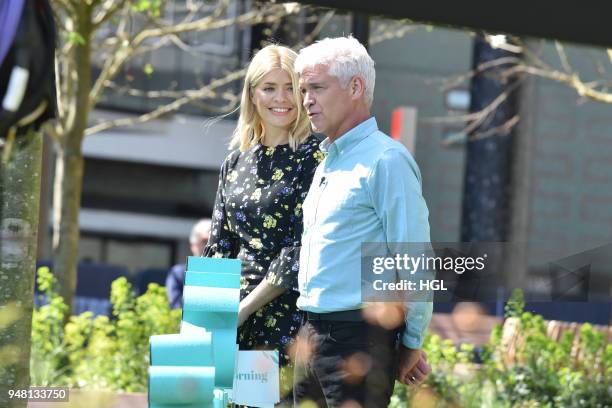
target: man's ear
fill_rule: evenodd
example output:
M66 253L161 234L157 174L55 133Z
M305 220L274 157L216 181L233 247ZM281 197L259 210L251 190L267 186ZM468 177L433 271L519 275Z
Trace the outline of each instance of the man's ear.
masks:
M364 79L360 76L354 76L351 80L349 84L351 95L356 99L360 98L364 95L365 91L365 83Z

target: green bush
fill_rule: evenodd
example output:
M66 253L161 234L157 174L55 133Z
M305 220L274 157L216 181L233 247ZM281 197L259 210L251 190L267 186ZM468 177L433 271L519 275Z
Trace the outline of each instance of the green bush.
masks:
M547 336L543 317L523 311L524 302L520 293L516 293L506 307L506 316L518 319L519 329L525 341L517 343L514 360L508 363L501 342L501 325L494 328L490 341L480 353L483 364L473 364L474 353L473 346L464 344L458 348L450 341L431 334L426 339L424 347L433 370L423 386L415 389L397 383L390 408L417 407L513 408L518 407L612 407L612 344L605 345L605 338L588 324L583 324L578 335L581 353L577 359L572 356L573 335L567 332L557 343ZM113 282L111 292L112 320L105 316L93 317L90 312L71 317L65 326L63 322L67 308L54 289L55 279L47 268L40 268L38 282L40 290L47 298L47 304L36 309L33 316L31 365L32 385L40 386L61 385L80 388L138 392L146 390L149 351L148 342L151 335L179 332L180 309L170 310L164 288L154 284L149 285L147 293L137 298L133 295L129 284L124 277Z
M542 316L523 311L524 305L522 293L516 292L508 303L506 309L506 317L517 318L523 341L516 344L514 360L509 362L501 342L502 326L498 325L493 332L490 341L481 353L483 363L479 365L468 363L472 358L472 346L462 345L459 350L448 340L442 340L438 335L428 335L424 347L433 370L423 386L415 390L397 383L390 407L397 408L409 406L482 408L486 407L549 407L612 407L612 344L605 344L604 336L587 323L581 325L579 333L580 355L577 359L572 354L573 334L566 331L558 343L547 336L545 323Z
M130 283L123 277L113 281L111 290L112 320L105 316L94 317L90 311L77 316L71 316L67 324L63 324L67 308L62 299L55 290L56 280L47 268L40 268L38 274L39 291L47 298L47 305L36 308L33 314L31 366L32 385L39 386L60 385L81 388L134 392L146 391L149 351L149 336L156 334L178 333L181 315L180 309L170 310L164 289L156 284L150 284L146 293L136 298L132 293Z

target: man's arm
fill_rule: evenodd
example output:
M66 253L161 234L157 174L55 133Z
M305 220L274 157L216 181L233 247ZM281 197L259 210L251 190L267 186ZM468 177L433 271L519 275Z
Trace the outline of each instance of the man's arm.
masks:
M400 243L419 243L428 244L430 240L430 235L427 206L422 195L420 171L409 153L396 149L390 149L384 152L370 175L369 183L371 196L375 210L381 222L386 235L387 243L391 244ZM430 370L421 348L430 322L433 308L431 302L421 300L408 303L405 318L406 326L403 334L398 379L405 383L416 384L423 380ZM399 270L400 277L411 280L415 278L407 271Z

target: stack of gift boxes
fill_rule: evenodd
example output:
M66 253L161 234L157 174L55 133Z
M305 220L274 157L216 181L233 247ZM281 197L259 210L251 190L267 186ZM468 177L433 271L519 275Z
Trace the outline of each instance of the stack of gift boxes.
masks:
M158 335L150 337L149 408L169 408L173 407L190 408L226 408L231 395L237 350L236 335L240 285L240 260L189 257L187 263L183 299L183 311L180 334Z

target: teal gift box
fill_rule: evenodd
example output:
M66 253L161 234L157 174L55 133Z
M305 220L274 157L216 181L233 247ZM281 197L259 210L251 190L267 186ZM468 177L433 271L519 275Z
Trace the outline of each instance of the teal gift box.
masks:
M240 299L240 261L233 259L188 257L183 294L183 310L180 334L150 336L149 407L154 408L187 407L214 408L227 406L228 398L233 382L237 346L236 341L238 307ZM190 330L182 330L188 326Z

